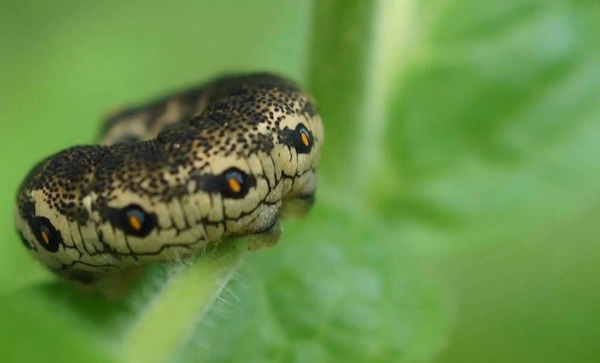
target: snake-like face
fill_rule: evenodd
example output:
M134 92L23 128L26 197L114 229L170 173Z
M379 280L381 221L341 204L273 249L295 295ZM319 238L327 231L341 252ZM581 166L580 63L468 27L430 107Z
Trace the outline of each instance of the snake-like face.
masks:
M281 215L303 215L312 203L316 185L316 170L323 134L321 121L310 98L292 83L275 76L255 75L222 79L196 90L196 97L190 102L190 91L162 101L166 107L178 102L187 111L170 118L160 114L143 118L146 108L141 108L111 125L104 133L103 145L72 147L48 158L33 168L19 189L15 214L16 225L24 243L34 256L52 269L66 276L76 277L88 273L98 273L152 261L173 259L190 254L230 236L265 235L268 241L275 242L280 229L278 221ZM113 131L117 128L128 129L128 142L113 143L111 139L124 135ZM158 134L149 130L156 127L157 119L163 123ZM185 119L187 113L197 113L196 117ZM196 109L198 104L204 104L201 110Z

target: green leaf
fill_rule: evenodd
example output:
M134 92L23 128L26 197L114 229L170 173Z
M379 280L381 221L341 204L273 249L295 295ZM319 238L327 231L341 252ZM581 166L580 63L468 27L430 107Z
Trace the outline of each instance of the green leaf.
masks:
M262 251L249 260L219 304L207 319L202 320L188 347L182 351L178 360L216 362L261 361L289 362L294 361L338 361L407 362L424 361L432 357L447 327L446 308L441 299L443 294L408 244L396 238L394 229L367 215L353 215L341 208L321 203L306 221L285 224L285 236L280 245L270 250Z
M386 179L374 181L373 203L390 219L402 218L413 223L415 243L433 251L457 251L520 238L553 223L557 209L564 219L580 213L582 204L598 195L600 144L593 135L600 134L598 98L600 94L599 49L588 47L599 34L599 7L582 2L568 5L561 1L515 1L484 5L471 1L461 1L451 5L428 4L419 9L426 24L431 13L436 15L437 23L426 30L411 50L407 67L400 75L390 96L388 120L386 124L386 162L381 173ZM465 11L466 17L453 16Z

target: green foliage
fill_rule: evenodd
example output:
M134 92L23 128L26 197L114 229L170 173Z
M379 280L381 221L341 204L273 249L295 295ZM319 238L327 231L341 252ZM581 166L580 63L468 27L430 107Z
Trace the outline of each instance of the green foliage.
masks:
M191 1L175 5L164 2L9 2L0 6L0 108L2 191L0 195L0 225L4 234L0 264L0 361L122 362L127 361L369 361L375 362L472 361L593 361L598 359L600 248L595 220L600 206L600 142L600 68L600 6L596 1L532 0L485 2L471 0L381 1ZM225 72L258 70L277 71L303 82L315 96L324 119L326 136L317 204L308 219L285 222L283 240L274 248L246 254L240 249L202 256L195 264L151 267L130 294L118 302L103 301L59 282L26 254L12 228L13 199L18 183L36 160L60 148L93 140L101 115L114 106L141 101ZM242 258L243 262L221 295L221 290Z

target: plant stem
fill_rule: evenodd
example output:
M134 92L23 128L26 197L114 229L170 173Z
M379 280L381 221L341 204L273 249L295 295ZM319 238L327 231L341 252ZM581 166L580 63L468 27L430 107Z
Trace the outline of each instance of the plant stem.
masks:
M377 14L379 5L378 1L319 0L313 2L312 19L312 29L308 75L308 86L318 103L320 112L325 124L325 130L336 130L335 134L326 134L320 169L323 171L327 183L335 185L344 185L345 190L356 185L351 185L358 171L353 168L360 159L358 154L362 149L364 124L369 122L366 102L369 89L368 84L373 56ZM335 149L329 149L327 145L335 145Z
M122 356L124 362L167 362L179 348L191 331L219 295L236 270L247 250L246 245L240 241L231 241L218 249L215 254L207 256L196 263L185 266L179 274L171 278L149 304L145 311L141 312L139 318L132 325L124 341Z

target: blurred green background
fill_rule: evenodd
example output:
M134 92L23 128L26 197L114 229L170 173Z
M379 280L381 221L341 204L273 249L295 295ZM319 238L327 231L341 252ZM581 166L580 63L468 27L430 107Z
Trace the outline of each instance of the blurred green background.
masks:
M286 223L283 240L276 248L251 254L219 303L197 325L172 358L178 361L209 361L546 362L591 362L600 361L600 228L597 224L600 207L600 2L589 0L508 0L500 2L471 0L319 1L286 0L149 2L145 1L0 1L0 225L3 236L0 263L0 358L4 361L122 361L120 341L145 305L134 305L123 311L60 291L62 285L25 253L13 229L12 210L17 186L34 162L67 146L93 142L104 114L113 107L141 102L225 73L264 70L280 73L304 83L316 97L325 123L326 138L318 202L307 220Z

